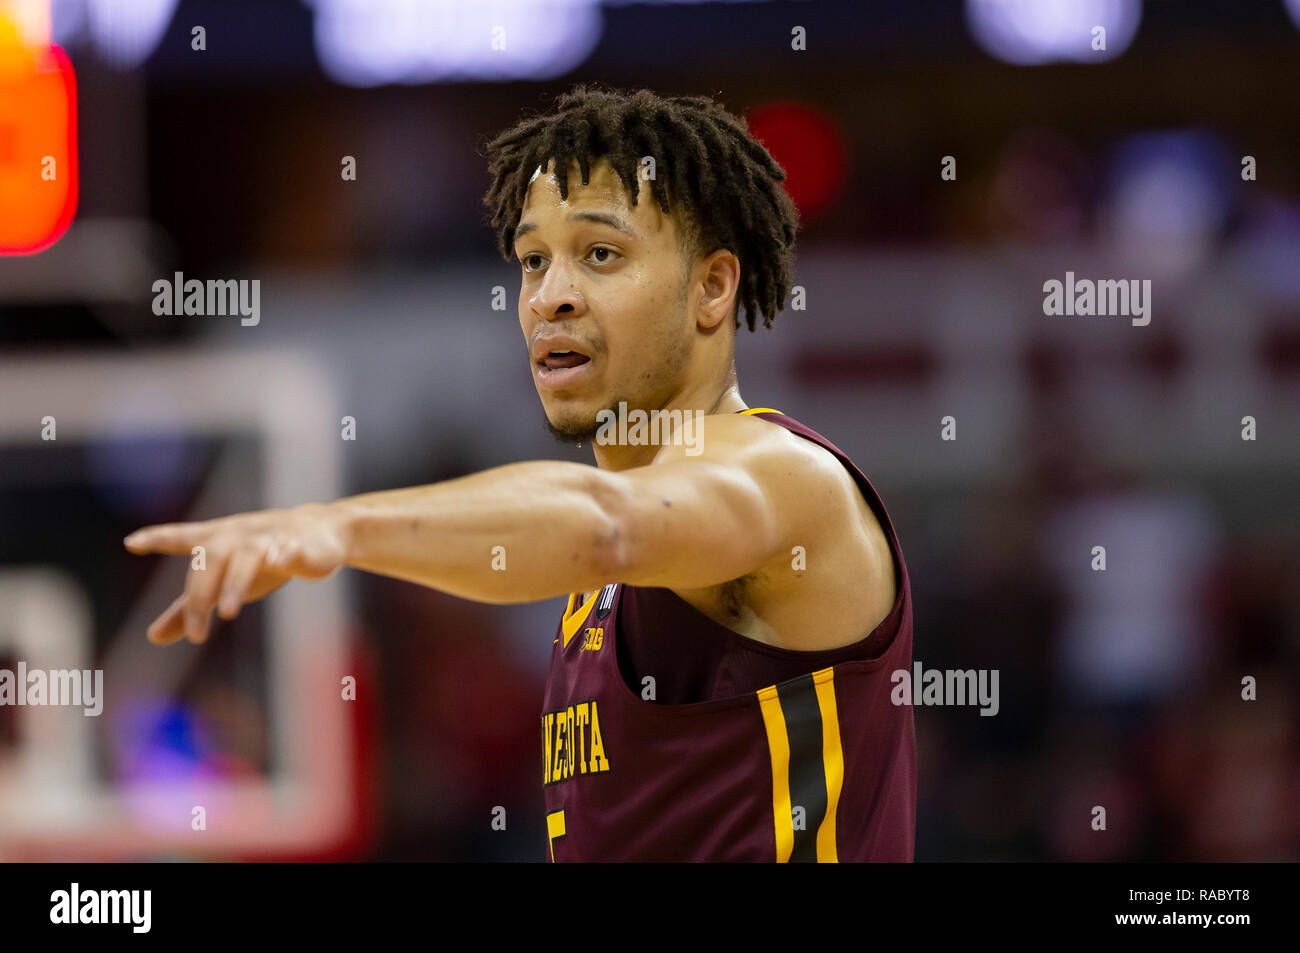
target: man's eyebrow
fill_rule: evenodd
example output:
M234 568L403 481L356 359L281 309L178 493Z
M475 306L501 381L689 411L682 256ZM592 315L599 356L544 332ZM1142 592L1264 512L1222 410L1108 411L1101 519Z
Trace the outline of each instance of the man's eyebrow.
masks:
M639 239L641 235L622 219L615 215L608 213L589 211L574 211L568 217L568 221L573 222L580 221L606 225L631 237ZM516 241L525 234L536 230L538 226L534 223L523 223L516 229L514 237Z

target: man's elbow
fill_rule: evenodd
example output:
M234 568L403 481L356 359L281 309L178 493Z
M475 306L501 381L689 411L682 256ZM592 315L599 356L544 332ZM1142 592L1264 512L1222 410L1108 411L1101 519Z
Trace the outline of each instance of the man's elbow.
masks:
M590 539L591 571L602 583L622 580L635 563L636 534L634 530L636 507L628 481L619 474L596 471L590 493L594 512Z

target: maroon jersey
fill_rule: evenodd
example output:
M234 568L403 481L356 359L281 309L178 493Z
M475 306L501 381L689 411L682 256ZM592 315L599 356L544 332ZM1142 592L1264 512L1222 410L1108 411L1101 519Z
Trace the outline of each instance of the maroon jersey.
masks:
M571 594L555 640L542 713L543 773L549 859L556 861L911 861L915 836L916 767L913 709L891 703L891 672L912 669L912 609L906 565L895 531L875 488L845 454L818 433L773 409L747 410L831 451L852 474L888 539L895 565L897 595L889 615L859 641L840 649L806 652L783 649L748 639L699 612L669 589L611 583L585 596Z

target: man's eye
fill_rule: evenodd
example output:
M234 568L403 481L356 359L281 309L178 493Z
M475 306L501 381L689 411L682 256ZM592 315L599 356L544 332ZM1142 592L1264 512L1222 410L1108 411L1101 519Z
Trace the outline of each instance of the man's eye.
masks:
M528 264L531 260L536 258L540 259L542 257L535 253L530 253L519 258L521 265L525 271L530 271L535 269L529 268Z
M607 263L612 260L612 256L617 256L618 253L609 248L601 246L596 246L591 250L591 255L594 256L601 252L605 253L605 258L597 260L597 263L602 264Z

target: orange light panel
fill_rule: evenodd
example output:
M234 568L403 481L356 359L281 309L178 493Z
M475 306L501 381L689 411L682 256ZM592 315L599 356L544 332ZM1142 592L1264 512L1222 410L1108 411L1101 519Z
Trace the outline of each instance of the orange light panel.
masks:
M76 88L73 67L65 52L57 44L35 49L0 38L0 255L31 255L50 247L65 233L75 214L78 192L76 133Z

